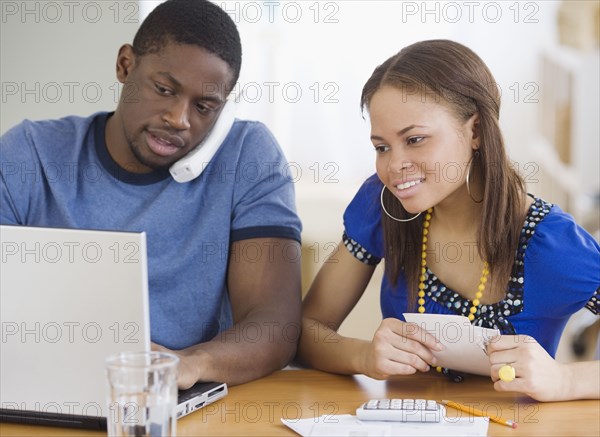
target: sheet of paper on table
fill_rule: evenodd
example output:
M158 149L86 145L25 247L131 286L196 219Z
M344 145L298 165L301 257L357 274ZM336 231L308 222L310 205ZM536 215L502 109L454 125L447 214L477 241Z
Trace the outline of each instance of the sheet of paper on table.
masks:
M281 422L303 437L315 437L319 436L336 437L354 437L358 436L365 437L394 436L431 436L435 435L452 436L486 436L489 423L488 417L472 417L446 418L438 423L394 422L382 421L360 421L354 415L325 415L318 417L295 420L281 419Z
M434 336L447 348L443 351L433 353L437 360L436 365L453 370L488 376L490 375L490 366L489 359L485 351L485 345L492 338L501 334L498 329L490 329L472 325L467 317L458 315L403 313L407 322L414 323Z

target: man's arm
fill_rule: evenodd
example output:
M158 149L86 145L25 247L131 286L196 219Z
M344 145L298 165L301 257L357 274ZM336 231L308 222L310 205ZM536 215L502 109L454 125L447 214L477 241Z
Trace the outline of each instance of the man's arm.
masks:
M180 388L186 388L198 381L219 381L234 385L257 379L283 367L294 357L300 332L301 303L300 244L292 240L276 238L260 238L234 242L230 253L228 271L228 286L234 324L231 329L222 332L210 341L175 352L181 358L178 381ZM154 345L153 349L166 350L162 346Z
M15 225L20 224L16 214L16 209L13 201L11 197L8 189L5 183L4 176L1 169L0 172L0 224L7 225Z
M24 225L28 206L31 200L33 186L32 182L44 175L39 168L39 163L30 152L29 136L25 133L24 122L0 136L0 224L7 225Z

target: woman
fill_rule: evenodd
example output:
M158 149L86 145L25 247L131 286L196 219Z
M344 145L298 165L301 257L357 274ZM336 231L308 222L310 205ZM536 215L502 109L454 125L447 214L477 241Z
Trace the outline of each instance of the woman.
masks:
M435 338L403 322L403 312L467 315L474 325L498 329L505 335L525 335L536 340L553 357L568 317L584 306L598 314L600 286L600 246L558 207L526 193L524 183L507 158L499 126L500 96L495 80L481 59L473 51L453 41L435 40L413 44L377 67L364 87L360 105L370 113L371 141L376 153L376 173L363 184L344 214L345 231L335 258L323 264L304 302L303 332L298 357L307 364L327 371L350 374L361 373L378 379L428 370L437 364L431 352L442 348ZM381 294L382 322L371 341L346 338L335 332L363 294L377 263L386 259ZM492 379L497 380L500 366L493 364ZM514 363L517 380L522 376L515 359Z

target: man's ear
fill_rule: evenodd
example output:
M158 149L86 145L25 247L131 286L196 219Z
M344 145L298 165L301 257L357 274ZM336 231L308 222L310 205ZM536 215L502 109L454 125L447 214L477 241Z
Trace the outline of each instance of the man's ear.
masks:
M121 83L125 83L129 75L134 68L136 63L136 57L134 53L133 47L129 44L125 44L119 49L116 66L116 74L117 78Z

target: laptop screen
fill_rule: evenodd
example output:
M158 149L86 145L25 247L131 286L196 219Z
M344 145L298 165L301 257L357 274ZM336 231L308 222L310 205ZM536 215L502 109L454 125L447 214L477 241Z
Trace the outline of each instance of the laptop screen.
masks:
M1 313L0 372L0 400L2 409L73 416L106 416L106 383L104 360L108 355L123 351L141 351L150 349L146 244L146 235L141 233L7 226L0 226L0 309Z

